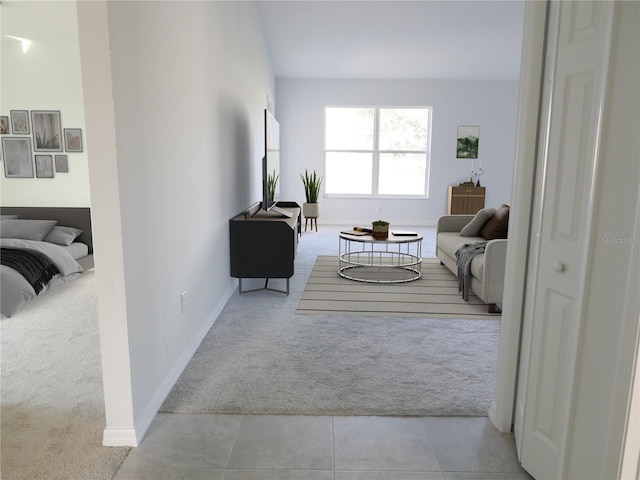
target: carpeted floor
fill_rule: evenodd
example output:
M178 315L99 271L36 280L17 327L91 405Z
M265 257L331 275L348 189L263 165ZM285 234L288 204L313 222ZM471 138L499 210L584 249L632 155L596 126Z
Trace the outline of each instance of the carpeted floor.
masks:
M104 406L95 293L95 273L91 270L77 280L54 289L27 303L14 317L1 319L1 372L2 382L0 414L1 418L1 478L9 480L78 480L111 479L126 456L129 448L102 447L102 436L105 423Z
M185 413L233 413L252 414L478 416L486 415L493 396L498 341L499 323L493 320L450 320L417 318L310 315L274 318L259 315L241 318L225 315L214 326L161 408L162 412Z
M290 296L262 291L232 297L161 408L161 412L192 413L292 414L331 415L439 415L486 416L493 395L500 323L499 317L490 319L430 318L426 316L385 316L329 314L300 315L296 312L316 260L311 251L326 254L337 249L336 234L302 235ZM308 238L324 247L311 249L304 244Z
M470 292L469 302L464 301L458 291L458 279L435 258L424 258L422 265L422 277L416 281L394 284L386 283L380 284L359 282L343 278L338 275L338 258L334 256L318 256L297 309L296 314L317 314L420 317L427 317L461 319L501 319L500 314L489 314L487 305Z

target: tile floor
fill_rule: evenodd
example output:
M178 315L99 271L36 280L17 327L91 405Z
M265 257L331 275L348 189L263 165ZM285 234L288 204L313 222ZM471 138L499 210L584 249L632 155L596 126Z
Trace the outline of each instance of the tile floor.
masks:
M500 434L486 417L358 417L180 414L158 414L141 445L133 449L114 479L119 480L366 480L486 480L493 479L516 480L532 479L521 467L517 461L512 434Z
M158 414L140 446L132 450L113 480L406 480L523 480L532 478L520 466L516 456L513 435L499 433L486 417L357 417L179 414ZM337 233L345 226L322 227L320 232L304 234L305 250L300 251L301 256L307 254L311 263L317 255L335 253ZM424 227L416 230L424 235L423 256L435 256L435 227Z

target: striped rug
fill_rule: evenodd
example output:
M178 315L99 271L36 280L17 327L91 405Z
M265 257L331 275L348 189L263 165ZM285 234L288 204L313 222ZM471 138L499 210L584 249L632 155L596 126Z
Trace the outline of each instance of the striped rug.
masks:
M423 258L421 278L415 281L396 284L382 284L358 282L340 277L337 272L338 260L336 256L318 256L296 311L297 314L323 314L401 317L453 318L460 319L501 319L501 314L488 314L488 306L470 292L469 301L464 301L458 291L458 279L436 258Z

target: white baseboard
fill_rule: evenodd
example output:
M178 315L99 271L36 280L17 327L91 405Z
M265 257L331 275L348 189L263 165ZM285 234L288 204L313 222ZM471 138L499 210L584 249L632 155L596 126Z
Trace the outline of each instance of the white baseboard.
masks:
M105 429L103 433L103 440L102 445L108 447L137 447L139 443L137 438L135 429Z
M172 368L158 389L144 409L140 417L136 420L134 429L105 429L103 433L103 446L124 446L137 447L146 433L164 401L190 361L203 340L221 313L229 299L237 289L237 281L232 281L227 290L205 322L193 338L187 347L177 360Z

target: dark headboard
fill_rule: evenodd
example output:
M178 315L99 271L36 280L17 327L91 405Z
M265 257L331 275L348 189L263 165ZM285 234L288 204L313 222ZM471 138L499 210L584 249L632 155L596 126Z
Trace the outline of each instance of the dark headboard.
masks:
M0 207L0 214L17 215L21 219L58 220L58 225L78 228L84 231L78 238L77 241L87 244L89 248L89 254L93 253L92 233L91 222L90 208L86 207L72 207L68 208L64 207Z

